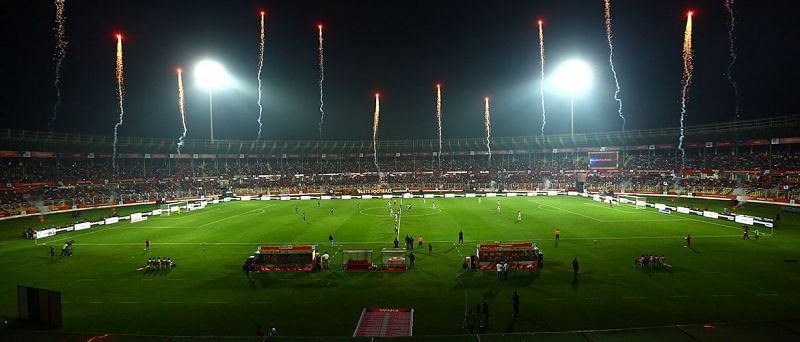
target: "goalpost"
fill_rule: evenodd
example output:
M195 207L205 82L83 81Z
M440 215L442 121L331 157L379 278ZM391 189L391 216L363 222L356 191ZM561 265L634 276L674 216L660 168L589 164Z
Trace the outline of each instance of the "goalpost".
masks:
M162 215L170 216L170 215L174 214L178 214L183 210L187 210L188 205L188 201L184 202L178 202L162 204L161 203L160 208L162 211Z
M627 195L619 194L621 195L617 195L617 200L619 204L624 204L632 206L638 209L643 209L647 208L646 197L643 196Z

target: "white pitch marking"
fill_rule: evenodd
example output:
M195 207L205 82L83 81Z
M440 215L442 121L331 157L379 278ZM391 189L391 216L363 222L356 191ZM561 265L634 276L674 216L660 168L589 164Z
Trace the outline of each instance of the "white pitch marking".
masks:
M231 216L226 217L213 221L204 224L199 226L200 228L226 220L241 216L243 216L254 212L259 211L265 212L263 208L271 207L271 205L269 205L262 208L258 208L242 213Z
M607 222L590 216L575 212L565 209L547 204L542 203L532 200L528 199L529 203L530 202L536 203L542 206L548 207L567 212L583 217L599 222Z

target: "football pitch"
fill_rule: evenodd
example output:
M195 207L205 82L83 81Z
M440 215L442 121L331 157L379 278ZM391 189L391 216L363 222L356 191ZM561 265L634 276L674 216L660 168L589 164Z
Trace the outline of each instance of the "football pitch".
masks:
M64 324L60 331L158 335L253 336L257 326L275 325L283 336L351 336L363 307L414 307L414 336L470 334L464 327L465 308L486 301L491 313L485 333L547 332L668 326L687 324L797 320L800 316L800 263L799 215L782 212L782 221L772 233L762 227L760 240L743 240L740 224L680 214L664 215L652 209L608 205L577 197L545 196L533 197L435 199L404 199L403 205L412 204L413 210L403 210L399 235L424 236L426 248L416 250L416 267L404 273L341 272L342 249L374 249L373 263L380 264L380 248L393 247L394 223L385 199L317 201L246 201L215 204L202 210L59 235L36 242L19 239L20 230L35 223L35 219L0 221L0 317L12 321L16 315L16 285L45 288L62 292ZM332 254L331 270L315 273L265 273L248 276L241 269L244 260L264 244L317 244L318 251ZM496 242L534 241L545 253L542 270L510 272L509 280L497 280L494 271L462 271L462 258L475 253L476 244ZM642 254L665 255L672 271L635 268L633 259ZM171 257L177 268L144 273L138 270L148 257ZM780 207L747 203L742 212L774 218ZM73 257L50 257L50 245L58 251L65 240L75 240ZM512 319L512 291L521 295L520 318ZM48 223L69 222L68 214L48 215ZM108 209L85 212L87 220L108 214ZM721 211L722 202L693 202ZM574 278L571 261L577 257L580 263L580 274ZM683 247L686 233L693 235L692 248ZM465 244L456 244L459 229L464 231ZM554 241L554 229L561 229L561 241ZM144 240L152 240L151 251L144 251ZM328 234L335 236L335 246L328 246ZM141 209L119 208L121 214ZM428 255L427 242L433 243L433 253ZM522 211L522 222L516 222L517 211ZM502 212L495 213L498 199ZM777 335L799 333L789 330Z

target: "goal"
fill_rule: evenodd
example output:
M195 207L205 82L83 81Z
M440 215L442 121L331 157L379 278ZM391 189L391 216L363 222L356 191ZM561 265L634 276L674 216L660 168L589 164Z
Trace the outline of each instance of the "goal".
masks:
M646 198L642 196L626 195L618 195L617 198L618 203L635 207L637 209L643 209L647 207Z
M162 215L169 216L173 214L177 214L181 212L181 210L186 210L188 206L188 201L184 201L182 202L178 202L162 204L159 206L162 211Z

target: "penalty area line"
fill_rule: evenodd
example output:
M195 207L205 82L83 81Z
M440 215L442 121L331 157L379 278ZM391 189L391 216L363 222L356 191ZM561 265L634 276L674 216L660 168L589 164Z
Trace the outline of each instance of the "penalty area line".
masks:
M264 210L271 207L274 205L268 205L263 207L254 209L249 211L237 214L232 216L228 216L217 220L206 223L199 226L197 227L201 228L220 222L234 218L250 214L254 212L260 211L263 213L267 212Z

